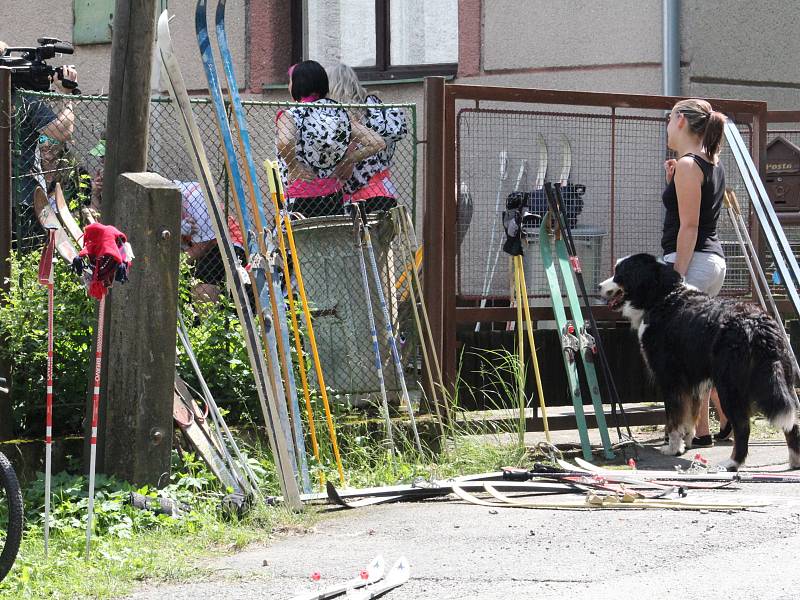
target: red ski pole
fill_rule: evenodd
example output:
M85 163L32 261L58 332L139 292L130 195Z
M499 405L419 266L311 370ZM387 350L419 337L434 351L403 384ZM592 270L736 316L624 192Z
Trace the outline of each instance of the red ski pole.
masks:
M44 531L44 553L47 558L49 541L49 525L51 490L52 452L52 417L53 383L54 307L53 257L55 242L55 229L50 228L48 232L48 242L43 250L39 265L38 282L47 287L48 295L48 310L47 314L48 324L47 364L46 403L45 459L45 508Z
M99 301L95 365L95 371L93 381L92 414L91 425L90 450L89 496L86 538L86 554L88 559L90 553L93 516L96 460L96 452L98 425L99 399L100 395L103 336L103 328L105 304L105 295Z
M73 266L77 272L83 273L85 265L83 259L88 258L91 275L88 282L87 294L99 300L97 334L95 358L95 369L93 381L90 451L88 510L86 537L86 558L90 557L93 518L99 405L101 385L101 373L104 326L105 298L109 289L115 280L124 283L127 279L127 270L134 255L124 234L112 226L92 223L84 230L84 246Z

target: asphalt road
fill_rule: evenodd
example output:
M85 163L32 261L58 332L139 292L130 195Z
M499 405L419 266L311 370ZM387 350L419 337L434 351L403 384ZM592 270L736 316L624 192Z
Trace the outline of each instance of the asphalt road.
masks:
M792 600L800 597L800 570L796 567L800 548L800 484L747 484L736 490L692 491L689 499L698 502L768 502L767 508L734 513L669 511L665 510L632 511L562 512L505 508L498 510L447 500L377 506L357 510L328 512L312 532L286 534L270 540L268 545L212 562L213 573L206 581L170 586L144 586L130 597L137 600L217 598L221 599L286 598L352 577L379 552L391 563L402 554L411 562L411 580L384 598L446 599L569 598L654 600L664 598ZM747 469L785 470L787 451L782 442L753 442ZM639 468L668 468L680 459L665 459L649 449L641 454ZM701 452L713 462L727 457L731 447L720 446ZM319 584L312 584L309 575L316 570L323 575Z

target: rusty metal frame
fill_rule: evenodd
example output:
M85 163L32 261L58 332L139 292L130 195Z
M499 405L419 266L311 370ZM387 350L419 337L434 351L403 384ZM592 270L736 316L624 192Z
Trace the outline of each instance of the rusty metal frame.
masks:
M424 263L425 293L431 313L432 327L437 340L446 385L452 386L456 381L457 349L456 329L459 323L513 319L512 310L505 308L458 307L454 261L456 256L458 144L456 102L474 100L476 108L483 102L496 102L608 108L612 119L612 136L619 109L633 109L670 110L681 97L533 89L455 84L445 84L443 78L427 78L425 85L425 114L427 150L425 156L425 198L423 232L425 245ZM715 109L731 115L739 122L752 124L752 152L754 160L763 178L766 150L767 107L765 102L709 99ZM592 311L599 321L615 320L619 317L601 305ZM535 310L535 318L548 318L547 309ZM612 204L615 191L612 171Z

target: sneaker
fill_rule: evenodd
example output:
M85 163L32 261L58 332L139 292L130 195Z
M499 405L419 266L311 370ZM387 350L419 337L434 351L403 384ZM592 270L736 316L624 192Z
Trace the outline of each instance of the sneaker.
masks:
M693 438L691 444L691 448L709 448L715 446L711 435L709 434L702 436Z
M732 435L732 426L730 422L727 422L725 426L717 433L713 435L715 441L723 441L731 439Z

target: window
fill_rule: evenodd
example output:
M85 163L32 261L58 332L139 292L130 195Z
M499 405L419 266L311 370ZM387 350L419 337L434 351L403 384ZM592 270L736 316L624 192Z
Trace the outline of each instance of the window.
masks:
M342 62L356 68L363 80L396 79L436 74L452 74L456 72L458 56L458 0L295 0L301 7L295 14L302 14L302 57L316 60L326 66L335 62Z

